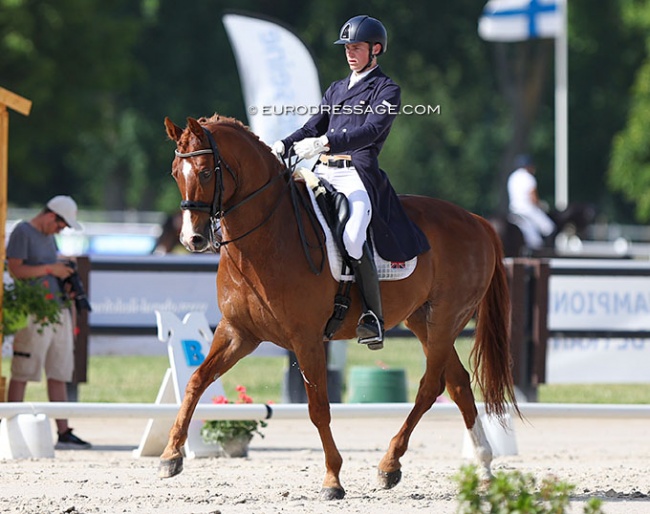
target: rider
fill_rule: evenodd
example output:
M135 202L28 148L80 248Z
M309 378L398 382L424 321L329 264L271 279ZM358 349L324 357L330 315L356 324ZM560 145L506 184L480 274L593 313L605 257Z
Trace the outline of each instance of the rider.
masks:
M368 344L371 349L380 349L383 345L383 316L379 283L373 257L366 240L366 234L370 224L373 230L373 241L380 255L388 260L403 262L429 249L427 240L420 230L408 220L385 173L379 169L378 155L389 133L400 106L400 88L378 68L377 59L387 48L387 33L381 21L366 15L359 15L348 20L341 28L339 38L334 44L345 45L345 55L351 72L349 76L330 85L322 100L319 112L302 127L284 139L273 144L272 151L285 158L291 146L300 159L309 159L321 153L320 162L315 168L316 175L325 179L348 199L351 215L344 229L343 240L363 300L363 312L358 322L357 333L360 343Z
M523 153L515 158L515 169L509 177L507 185L509 198L509 208L510 212L520 217L521 222L516 223L522 231L527 246L532 249L540 249L544 243L544 237L550 236L554 232L556 225L541 207L537 190L537 182L535 177L536 167L530 156Z

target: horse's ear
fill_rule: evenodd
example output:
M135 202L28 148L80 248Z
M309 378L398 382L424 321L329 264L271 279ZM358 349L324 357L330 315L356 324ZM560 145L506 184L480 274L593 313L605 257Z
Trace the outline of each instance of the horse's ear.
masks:
M167 134L170 139L178 143L179 140L182 134L183 130L172 122L169 117L165 117L164 123L165 125Z
M187 122L189 130L201 141L205 141L205 133L202 127L196 119L188 117Z

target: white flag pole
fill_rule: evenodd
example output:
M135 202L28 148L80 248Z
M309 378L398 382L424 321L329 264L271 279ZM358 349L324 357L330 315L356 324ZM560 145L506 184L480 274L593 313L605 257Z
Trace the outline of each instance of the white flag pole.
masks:
M560 13L561 27L555 39L555 166L555 207L559 210L565 209L568 205L568 37L567 6L568 0L559 0L557 7Z

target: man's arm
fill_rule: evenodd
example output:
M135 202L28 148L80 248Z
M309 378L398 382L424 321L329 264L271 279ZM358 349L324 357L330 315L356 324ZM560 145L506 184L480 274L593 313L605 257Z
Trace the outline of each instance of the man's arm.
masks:
M7 258L7 265L12 276L17 279L23 279L36 278L51 275L61 279L65 279L73 273L73 270L61 262L41 265L31 265L25 264L23 259L15 258Z

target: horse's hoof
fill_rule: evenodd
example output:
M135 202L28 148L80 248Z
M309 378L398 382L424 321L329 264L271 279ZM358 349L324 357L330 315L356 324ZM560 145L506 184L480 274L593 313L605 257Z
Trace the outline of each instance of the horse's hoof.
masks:
M493 479L493 475L490 473L486 475L484 474L479 475L479 489L484 490L490 489L489 488Z
M389 472L385 472L381 470L378 470L378 480L381 487L385 489L390 489L396 486L400 482L402 475L401 470L399 469L394 471Z
M183 458L181 457L170 459L160 459L158 474L160 478L169 478L179 474L183 469Z
M328 501L331 500L339 500L344 498L345 494L345 490L341 488L329 487L322 487L320 494L320 499Z

